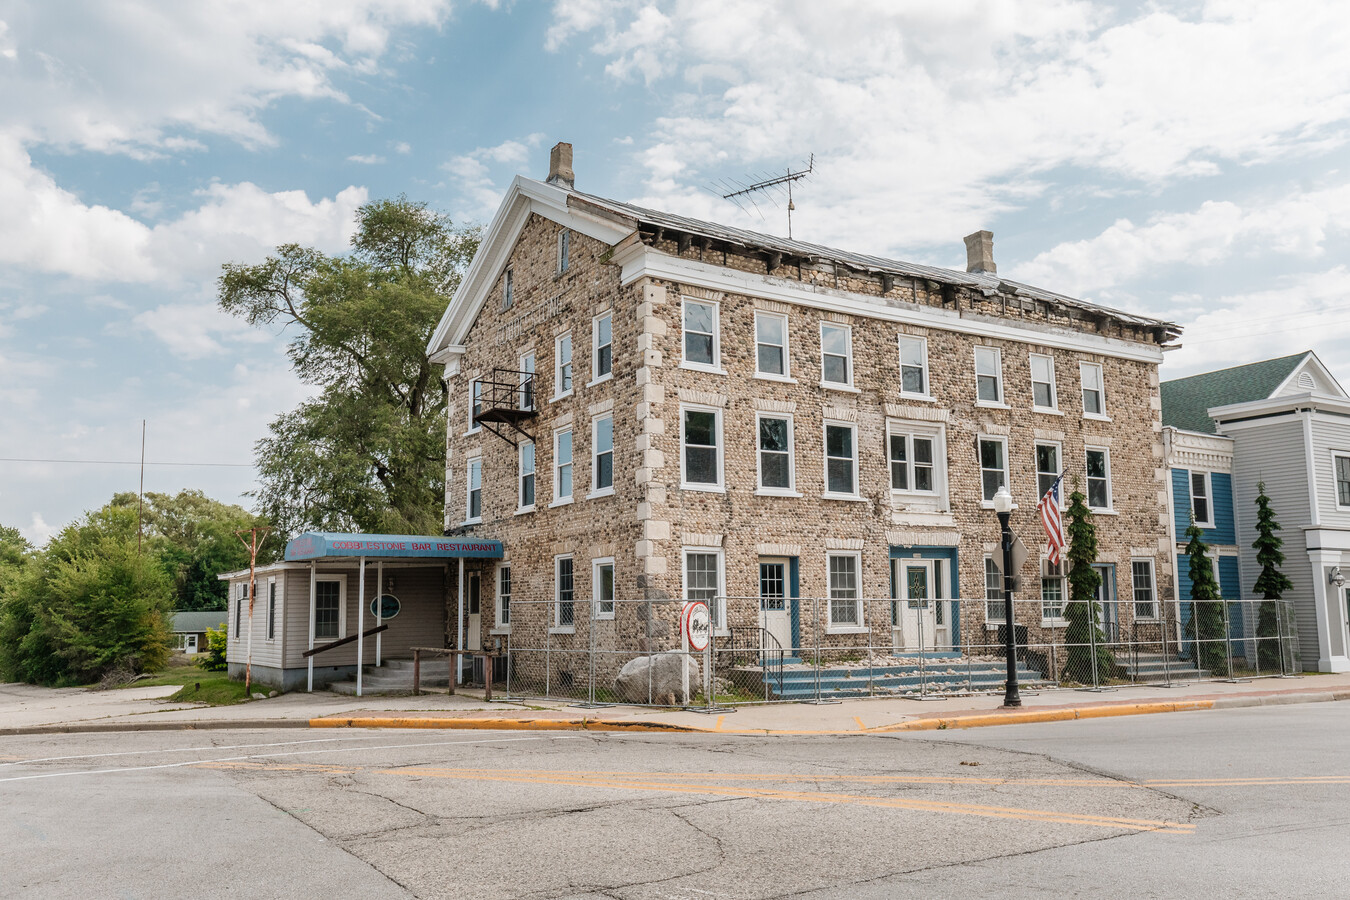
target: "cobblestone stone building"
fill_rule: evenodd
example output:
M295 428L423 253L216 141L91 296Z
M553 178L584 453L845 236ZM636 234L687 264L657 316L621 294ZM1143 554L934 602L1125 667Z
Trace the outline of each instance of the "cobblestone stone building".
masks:
M993 641L1002 610L956 599L984 599L999 528L989 499L1005 483L1018 505L1012 525L1032 550L1021 581L1043 604L1025 604L1016 615L1033 639L1061 623L1063 579L1045 563L1036 500L1061 468L1097 510L1108 629L1136 629L1173 591L1157 372L1163 345L1179 333L1176 327L999 278L988 231L967 237L969 268L961 272L864 256L647 210L581 193L573 187L570 145L555 146L548 180L515 179L431 345L450 383L446 532L502 539L506 559L465 573L463 608L450 610L450 628L470 646L509 638L515 646L648 646L671 637L674 605L630 602L701 597L713 600L715 628L797 647L815 639L914 650Z

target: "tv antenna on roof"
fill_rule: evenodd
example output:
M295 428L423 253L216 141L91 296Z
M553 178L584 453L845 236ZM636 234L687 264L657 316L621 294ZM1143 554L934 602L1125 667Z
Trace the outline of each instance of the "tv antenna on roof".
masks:
M776 176L765 174L759 176L760 180L750 184L745 184L737 180L726 180L718 184L719 188L725 192L721 194L722 199L729 200L748 213L741 199L751 204L762 219L764 217L754 199L756 194L762 194L777 206L785 196L788 226L788 238L792 239L792 214L795 209L793 198L793 182L804 179L813 172L815 154L811 153L806 168L794 171L789 168L785 174Z

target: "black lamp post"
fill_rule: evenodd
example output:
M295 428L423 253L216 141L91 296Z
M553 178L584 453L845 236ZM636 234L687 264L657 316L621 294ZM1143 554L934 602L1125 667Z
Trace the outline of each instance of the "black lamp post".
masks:
M1021 707L1017 670L1014 611L1012 586L1013 582L1012 562L1014 538L1010 528L1010 515L1015 506L1007 485L999 487L992 500L1001 530L1001 544L1003 555L1003 589L1005 605L1005 640L1006 674L1004 707Z

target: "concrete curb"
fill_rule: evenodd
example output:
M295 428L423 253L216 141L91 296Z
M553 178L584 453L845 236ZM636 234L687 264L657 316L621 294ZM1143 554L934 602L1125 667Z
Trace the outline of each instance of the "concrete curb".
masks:
M307 723L314 728L384 728L407 729L575 731L711 733L707 730L661 722L643 721L572 719L453 718L447 717L338 717L313 718Z
M278 728L310 728L310 719L246 719L242 720L203 720L156 722L152 721L138 722L96 722L0 728L0 736L142 731L221 730L271 729Z

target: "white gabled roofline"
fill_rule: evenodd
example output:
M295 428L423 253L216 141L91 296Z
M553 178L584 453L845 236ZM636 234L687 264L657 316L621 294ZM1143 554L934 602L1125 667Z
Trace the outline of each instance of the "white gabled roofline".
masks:
M1215 422L1230 427L1239 424L1230 420L1270 415L1278 413L1299 411L1305 409L1316 411L1322 410L1350 416L1350 398L1311 391L1298 394L1279 396L1210 408L1207 413Z
M1296 365L1287 377L1271 392L1270 397L1274 397L1280 394L1304 372L1309 368L1315 368L1328 382L1334 386L1341 397L1349 396L1331 372L1321 361L1313 351L1307 351L1302 361Z

